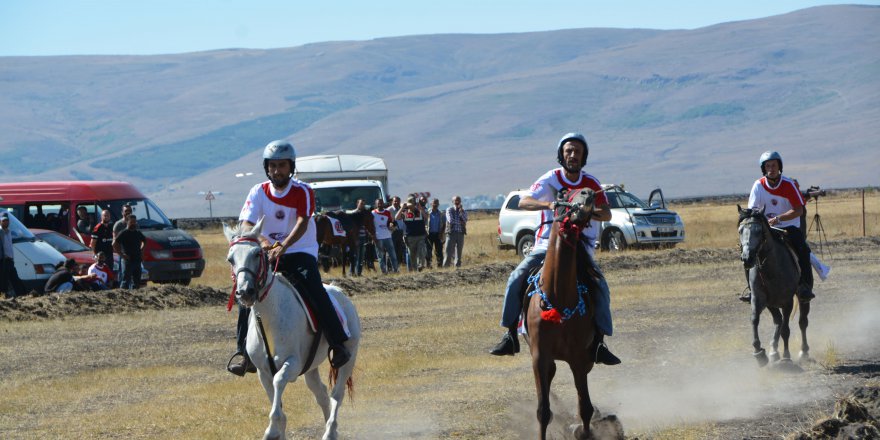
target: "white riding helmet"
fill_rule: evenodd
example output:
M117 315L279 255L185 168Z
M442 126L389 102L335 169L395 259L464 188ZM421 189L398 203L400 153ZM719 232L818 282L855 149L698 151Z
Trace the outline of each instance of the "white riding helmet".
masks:
M282 140L276 140L271 142L264 148L263 157L263 165L265 173L268 177L268 160L289 160L291 173L293 173L295 166L296 155L294 147L290 142Z
M779 160L779 169L781 174L783 167L783 163L781 155L775 151L765 151L761 156L759 162L762 174L765 174L764 167L765 162L772 160Z
M557 153L557 160L560 165L564 165L564 160L562 150L565 143L569 141L574 140L578 141L582 143L584 147L584 155L582 161L581 167L585 166L589 152L588 144L584 135L578 132L572 132L563 136L560 140L558 144Z

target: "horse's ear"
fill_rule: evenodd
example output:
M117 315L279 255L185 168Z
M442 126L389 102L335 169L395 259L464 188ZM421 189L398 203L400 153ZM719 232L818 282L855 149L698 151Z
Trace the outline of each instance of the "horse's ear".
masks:
M261 216L259 220L257 222L252 229L252 233L255 238L260 236L263 223L265 217Z
M742 210L741 205L737 204L738 212L742 213L743 212L743 208Z
M228 224L224 222L223 225L223 232L227 240L227 241L231 243L235 237L235 234L232 228L230 228Z
M766 207L762 207L760 210L760 213L762 217L765 217L765 213Z

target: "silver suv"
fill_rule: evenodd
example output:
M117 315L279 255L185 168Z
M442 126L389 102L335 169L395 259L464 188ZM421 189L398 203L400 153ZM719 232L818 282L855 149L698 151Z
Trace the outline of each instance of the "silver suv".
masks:
M684 240L685 235L683 222L678 214L667 209L662 192L659 188L651 192L648 204L618 185L603 185L611 209L612 219L606 222L601 222L597 237L596 247L607 251L618 251L631 247L643 247L652 246L673 247ZM499 213L498 236L500 248L514 248L520 256L525 256L531 251L535 241L534 234L541 221L541 211L527 211L519 208L520 198L528 192L524 190L515 190L508 194Z
M535 232L541 221L541 211L528 211L519 208L520 198L528 192L525 190L512 191L507 195L499 213L498 237L500 248L515 248L518 255L523 256L528 255L535 243Z
M684 225L680 216L676 213L667 209L662 192L659 188L652 191L646 203L631 193L627 192L621 187L617 185L602 185L609 202L612 214L612 219L606 222L602 222L597 237L597 246L603 250L617 251L632 247L660 246L665 247L673 247L678 243L683 242L685 237Z

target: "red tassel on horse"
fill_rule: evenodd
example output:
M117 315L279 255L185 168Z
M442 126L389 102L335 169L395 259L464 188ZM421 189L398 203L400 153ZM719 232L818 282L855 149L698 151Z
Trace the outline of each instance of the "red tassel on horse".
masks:
M562 315L554 308L541 312L541 319L547 321L552 322L557 324L562 322Z

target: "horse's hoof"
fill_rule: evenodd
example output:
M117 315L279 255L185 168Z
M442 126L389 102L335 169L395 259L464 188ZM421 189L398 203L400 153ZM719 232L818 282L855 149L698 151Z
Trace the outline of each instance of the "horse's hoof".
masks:
M780 361L780 356L778 352L774 352L770 354L769 359L770 361L775 363L776 362Z
M798 357L798 361L801 362L812 362L812 360L809 354L809 352L801 351L800 350Z
M753 353L753 355L757 361L759 365L759 367L763 367L767 365L769 361L765 350L761 349L760 351Z
M587 440L593 438L590 434L589 430L585 430L583 424L572 424L570 428L575 439L583 440Z

